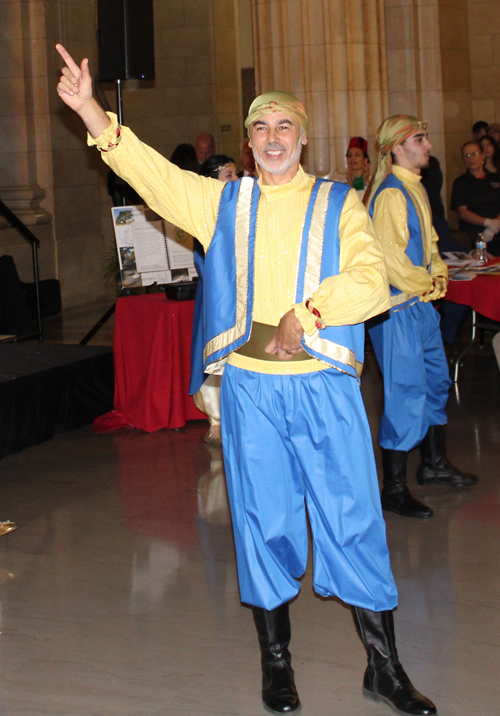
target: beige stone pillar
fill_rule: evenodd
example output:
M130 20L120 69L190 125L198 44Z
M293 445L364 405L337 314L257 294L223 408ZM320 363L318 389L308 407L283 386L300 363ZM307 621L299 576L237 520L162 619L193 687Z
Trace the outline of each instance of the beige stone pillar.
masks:
M443 198L448 205L453 179L464 171L460 155L460 146L470 136L472 120L471 105L471 81L466 3L461 0L386 0L386 21L390 114L404 113L419 116L429 121L429 134L433 147L432 152L440 161L445 179ZM449 211L448 217L453 227L457 217Z
M39 76L46 80L44 25L44 7L42 2L24 2L20 0L10 0L10 2L0 2L0 49L3 60L0 66L1 109L2 145L0 149L0 197L28 225L44 224L51 221L50 213L39 206L46 192L40 187L39 173L48 178L41 165L37 153L47 135L48 118L46 85L40 87Z
M44 186L51 184L51 163L50 154L47 150L48 122L46 79L44 16L44 2L32 0L0 1L0 54L2 58L0 65L0 132L3 140L0 149L0 198L26 225L32 227L51 223L52 217L48 210L39 205L46 197ZM0 251L14 255L18 269L24 280L31 280L31 249L14 230L5 229L0 232ZM42 265L49 271L54 261L52 230L42 229L41 234L44 238L44 249L40 256Z
M345 170L345 155L349 136L360 135L369 138L373 153L373 138L377 127L387 114L388 106L384 8L383 0L253 0L255 66L258 92L280 89L297 93L305 103L310 119L309 144L303 161L308 171L323 177L331 177Z

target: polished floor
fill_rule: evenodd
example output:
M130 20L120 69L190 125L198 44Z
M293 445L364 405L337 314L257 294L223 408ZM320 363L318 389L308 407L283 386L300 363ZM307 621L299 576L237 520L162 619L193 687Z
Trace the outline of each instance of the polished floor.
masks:
M220 450L204 445L205 422L193 422L181 430L148 434L136 431L95 436L90 427L64 434L0 461L0 519L13 519L19 526L15 532L0 537L0 716L263 716L259 693L259 657L250 611L240 605L231 532ZM401 596L395 618L400 657L416 685L436 702L440 716L497 716L500 712L500 375L489 345L467 357L460 378L459 402L453 392L449 405L449 454L461 467L480 475L480 485L460 492L445 487L413 488L416 495L434 507L436 516L427 522L386 515L393 569ZM312 591L310 568L304 577L301 596L291 605L294 665L304 716L380 716L391 713L386 707L364 700L360 690L365 658L348 610L340 602L317 598ZM370 421L374 432L381 410L380 378L370 353L362 385ZM80 339L95 321L77 315L84 328L62 321L47 328L47 340L58 340L56 332ZM414 453L410 463L413 474L418 461ZM103 333L93 344L108 340Z

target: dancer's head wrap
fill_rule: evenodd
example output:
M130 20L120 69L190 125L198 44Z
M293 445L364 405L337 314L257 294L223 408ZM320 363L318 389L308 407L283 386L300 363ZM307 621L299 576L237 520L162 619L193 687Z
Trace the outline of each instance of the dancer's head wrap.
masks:
M271 91L258 96L251 104L245 123L249 137L251 125L264 116L276 112L281 112L289 115L292 119L298 123L306 136L308 132L308 118L303 104L295 94L281 91Z
M391 153L394 147L400 144L420 129L426 129L428 124L427 122L408 115L395 115L385 120L378 129L376 135L376 147L378 152L377 161L377 167L373 179L364 196L364 202L368 207L372 199L380 185L392 170L392 158Z

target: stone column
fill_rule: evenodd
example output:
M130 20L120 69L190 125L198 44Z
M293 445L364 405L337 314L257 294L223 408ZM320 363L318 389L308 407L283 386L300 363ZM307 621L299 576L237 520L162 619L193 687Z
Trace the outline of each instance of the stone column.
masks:
M376 129L387 114L388 104L384 8L384 0L253 0L254 32L254 45L257 91L262 92L277 89L295 92L304 101L310 118L309 144L304 157L304 164L309 171L319 176L332 177L345 170L345 155L349 136L360 135L369 138L373 154L373 139Z
M453 179L464 171L460 153L460 146L471 134L472 117L471 108L471 79L466 4L459 0L386 0L387 59L388 63L390 114L402 113L415 115L429 121L429 134L433 147L432 152L440 161L445 179L443 197L446 207L450 195ZM451 211L447 217L455 227L456 215Z
M0 1L0 52L3 59L0 70L0 129L2 140L0 151L0 199L29 227L51 223L51 214L39 204L46 196L44 185L51 184L51 161L46 142L48 134L47 88L44 22L44 2L32 0ZM24 280L31 280L31 249L14 230L6 229L0 233L0 248L2 253L13 253L20 274ZM44 238L44 249L41 253L41 262L48 270L53 264L53 242L52 231L48 227L40 232Z
M46 78L45 43L43 35L44 11L42 2L24 2L20 0L12 0L8 2L0 2L0 46L3 59L0 80L2 106L0 119L3 140L0 152L0 198L28 225L51 223L51 215L39 205L46 195L39 183L40 161L37 152L47 133L47 97L44 91ZM43 76L44 87L40 87L39 76Z

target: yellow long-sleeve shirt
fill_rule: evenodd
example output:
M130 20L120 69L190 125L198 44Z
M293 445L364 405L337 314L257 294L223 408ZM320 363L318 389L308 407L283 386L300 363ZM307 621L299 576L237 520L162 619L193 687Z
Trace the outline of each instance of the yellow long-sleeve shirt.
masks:
M292 182L277 186L264 185L259 178L261 194L257 216L255 258L255 294L252 320L277 326L282 316L293 307L305 331L311 336L317 330L314 317L303 303L294 305L303 225L314 179L300 168ZM225 183L181 170L138 139L129 128L122 127L118 142L116 116L110 113L111 125L96 141L89 137L89 143L103 149L102 158L113 170L134 187L152 209L172 223L197 237L207 251L216 227L220 197ZM385 267L380 248L366 211L354 190L348 193L340 218L340 273L324 280L311 298L326 325L347 325L359 323L387 309L390 305ZM231 354L229 361L250 369L276 373L304 373L328 367L315 359L297 362L266 362Z
M418 207L423 221L424 266L416 266L405 253L409 239L406 199L401 191L395 188L384 189L377 198L374 207L373 224L380 241L387 267L389 283L404 293L420 297L431 290L433 278L439 275L446 279L448 275L447 267L439 256L437 245L438 237L432 224L432 218L428 201L421 183L421 176L403 168L394 165L392 170L396 177L400 179ZM429 271L425 266L430 266Z

